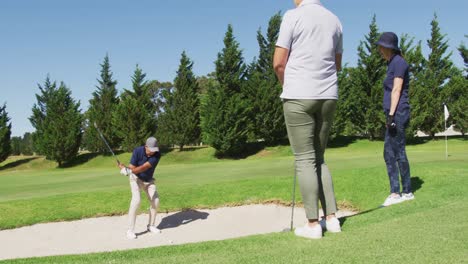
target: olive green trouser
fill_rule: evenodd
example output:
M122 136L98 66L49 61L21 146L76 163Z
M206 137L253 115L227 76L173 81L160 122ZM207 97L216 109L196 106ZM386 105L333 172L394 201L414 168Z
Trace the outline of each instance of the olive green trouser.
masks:
M320 200L325 215L334 214L337 210L336 202L331 174L324 160L324 154L336 107L336 100L291 99L283 99L283 107L289 140L295 157L295 167L307 219L319 219L319 213L318 200Z

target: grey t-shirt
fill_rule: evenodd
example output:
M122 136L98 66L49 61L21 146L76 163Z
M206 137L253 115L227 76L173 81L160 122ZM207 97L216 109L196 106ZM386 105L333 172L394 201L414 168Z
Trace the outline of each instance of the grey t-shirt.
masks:
M283 90L280 98L291 99L338 99L338 94L337 73L335 61L335 55L343 53L343 42L342 25L338 18L332 13L321 5L320 0L304 0L297 8L287 11L283 17L279 35L276 46L288 49L290 53L285 70Z

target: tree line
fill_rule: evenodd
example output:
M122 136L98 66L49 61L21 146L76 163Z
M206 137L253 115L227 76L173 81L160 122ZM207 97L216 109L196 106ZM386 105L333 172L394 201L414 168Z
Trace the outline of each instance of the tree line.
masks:
M132 87L119 93L112 71L108 54L104 57L98 81L87 110L83 112L78 101L73 98L70 89L62 82L58 83L47 76L43 84L38 85L39 91L29 119L36 131L11 139L11 123L6 110L6 103L0 109L0 162L11 154L27 154L37 153L57 162L61 166L75 157L80 149L96 152L105 153L107 148L100 138L94 124L100 129L111 147L116 150L131 151L135 147L143 144L147 137L155 134L163 146L178 146L182 151L186 145L205 143L215 148L217 156L238 157L243 155L251 144L261 142L265 145L277 145L287 141L287 136L280 97L281 87L272 68L272 59L281 22L281 16L279 12L270 18L266 32L257 31L259 54L249 64L245 61L240 44L235 37L232 25L228 25L223 41L224 47L218 54L215 63L215 71L205 76L196 77L193 71L194 63L184 50L173 82L162 82L147 79L142 69L137 64L132 77ZM431 23L431 33L426 42L430 53L426 58L422 53L422 42L406 34L400 35L400 44L403 55L410 65L410 88L411 120L408 136L413 137L418 130L428 133L432 137L438 132L444 130L443 104L448 104L450 111L449 123L465 135L467 127L468 84L467 49L463 43L457 48L465 63L464 69L456 68L450 58L447 36L441 32L435 13ZM386 66L375 45L381 33L374 15L369 26L369 31L357 47L358 61L355 67L345 66L338 75L339 85L339 98L336 116L331 136L358 136L374 140L383 136L385 119L382 107L383 90L382 82L386 73Z

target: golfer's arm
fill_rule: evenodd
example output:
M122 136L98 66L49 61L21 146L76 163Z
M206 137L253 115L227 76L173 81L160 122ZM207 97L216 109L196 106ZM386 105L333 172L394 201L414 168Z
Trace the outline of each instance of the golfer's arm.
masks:
M139 166L138 167L131 164L129 164L128 168L131 169L132 173L134 174L138 174L143 172L147 170L152 167L150 163L149 162L145 162L143 165Z
M400 97L403 84L403 79L399 77L395 77L394 80L393 87L391 95L391 103L389 115L394 115L395 112L398 105L398 104Z
M281 84L282 86L284 82L284 73L285 69L289 56L289 50L285 48L279 47L277 46L275 50L274 56L273 59L273 64L274 70Z
M337 72L340 72L342 69L342 54L340 53L336 53L335 56L335 63Z

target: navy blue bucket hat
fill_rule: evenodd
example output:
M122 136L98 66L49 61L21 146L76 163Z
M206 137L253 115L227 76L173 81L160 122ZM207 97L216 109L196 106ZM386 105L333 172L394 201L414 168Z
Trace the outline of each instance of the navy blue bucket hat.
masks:
M396 34L392 32L384 32L380 37L380 39L375 44L383 47L392 49L397 51L401 51L400 50L398 47L398 38Z

